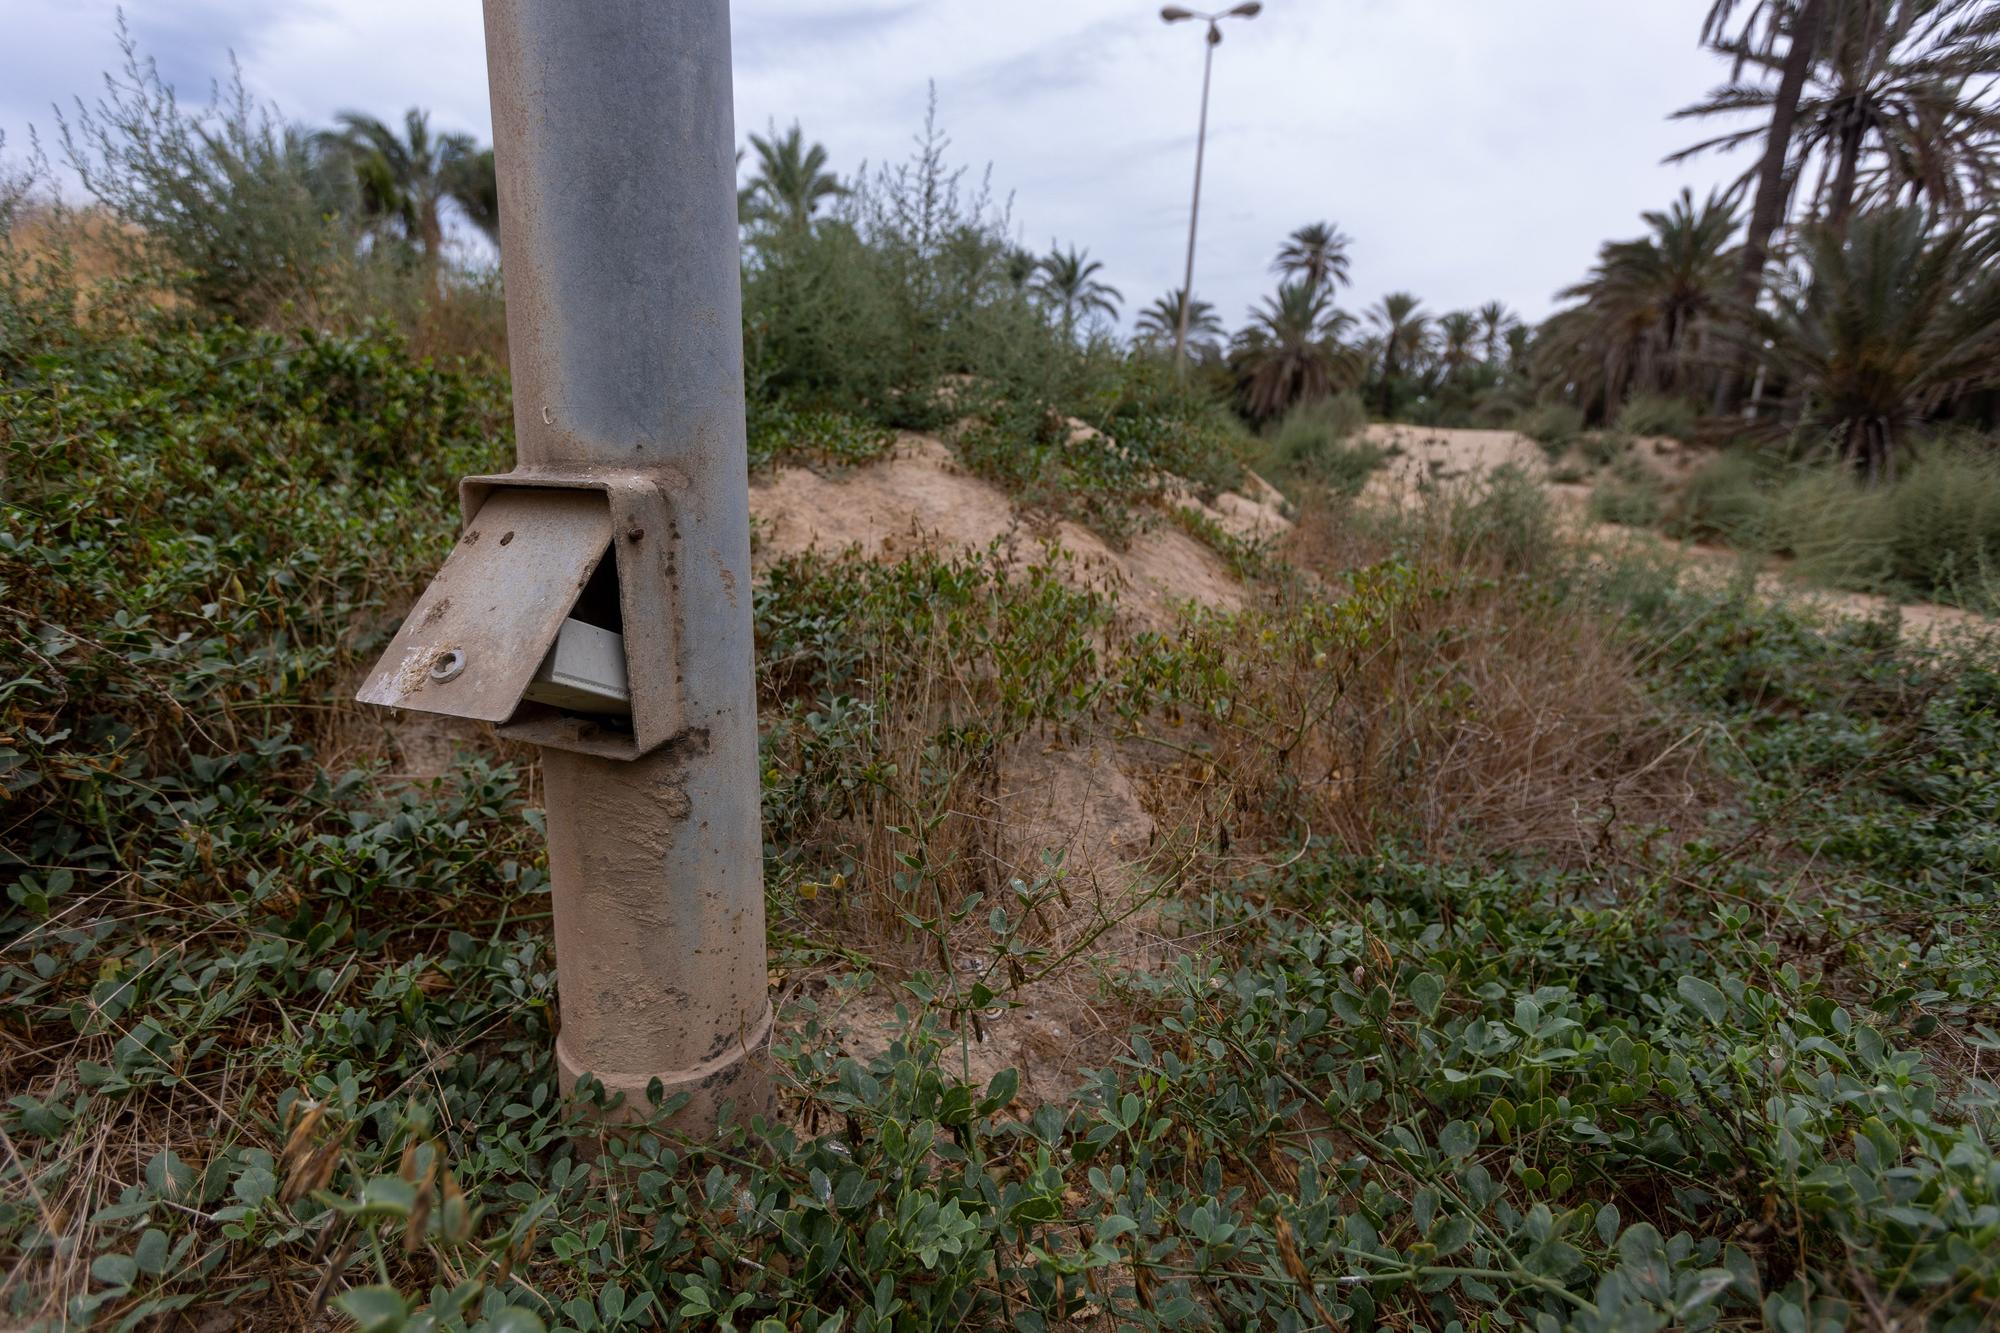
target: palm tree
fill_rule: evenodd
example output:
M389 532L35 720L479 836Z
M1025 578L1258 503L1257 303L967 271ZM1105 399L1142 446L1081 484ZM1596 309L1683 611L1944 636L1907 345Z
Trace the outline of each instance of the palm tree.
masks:
M1475 361L1474 346L1479 336L1479 320L1473 313L1466 311L1454 311L1446 314L1437 322L1441 345L1441 360L1447 376L1451 378Z
M1384 416L1390 415L1393 407L1393 382L1419 363L1430 347L1430 316L1422 310L1420 300L1408 292L1394 292L1387 295L1368 312L1370 320L1381 333L1382 409Z
M499 238L499 207L496 164L493 148L477 150L453 162L446 185L448 192L470 222L491 241L497 245Z
M1514 328L1519 326L1519 320L1502 301L1489 301L1481 306L1477 313L1481 334L1483 360L1497 367L1500 347L1508 338Z
M360 112L342 112L336 118L339 129L322 133L318 140L323 151L344 160L355 176L364 223L377 230L389 232L418 247L427 265L439 262L444 238L444 203L455 200L483 231L489 220L497 229L497 186L492 175L492 153L478 151L470 136L460 133L432 135L425 110L407 110L401 135L382 121Z
M848 193L836 176L826 170L829 155L822 144L804 142L801 126L796 122L781 136L773 127L767 136L749 136L758 163L747 190L750 218L762 218L788 228L807 228L821 202Z
M1087 251L1072 247L1066 251L1056 247L1038 261L1038 270L1031 289L1058 315L1065 340L1072 340L1076 323L1098 314L1115 319L1122 293L1094 277L1103 267L1101 262L1087 259Z
M1716 323L1718 316L1732 309L1730 295L1736 270L1732 241L1737 223L1731 198L1713 191L1699 208L1686 189L1668 210L1643 214L1652 234L1635 240L1606 243L1587 279L1559 294L1581 304L1552 318L1545 328L1544 357L1549 366L1588 401L1601 393L1607 414L1635 381L1655 390L1685 391L1698 329Z
M1787 387L1801 420L1827 430L1841 453L1870 481L1892 477L1897 448L1912 426L1963 396L2000 386L2000 248L1991 232L1978 238L1965 226L1931 236L1918 209L1906 207L1864 213L1853 220L1845 238L1830 222L1807 230L1805 271L1785 276L1777 285L1775 311L1761 316L1754 337L1766 345L1774 377Z
M1334 285L1346 285L1349 280L1348 248L1352 240L1331 223L1317 222L1296 229L1281 248L1273 265L1273 271L1287 278L1301 279L1314 289Z
M1185 299L1184 290L1176 288L1158 298L1137 316L1136 329L1141 340L1155 344L1171 342L1177 335ZM1188 312L1187 332L1190 343L1219 337L1224 330L1212 304L1196 298Z
M1754 46L1759 56L1776 64L1781 76L1771 99L1763 149L1756 170L1757 187L1741 254L1735 292L1736 304L1745 311L1754 308L1761 294L1770 241L1786 209L1792 187L1788 162L1804 81L1814 59L1823 24L1826 0L1755 0L1746 21L1733 39L1724 37L1738 0L1713 0L1701 33L1701 41L1736 59L1731 82L1738 81ZM1743 368L1741 360L1729 367L1716 386L1715 410L1722 410L1735 393ZM1777 43L1783 39L1784 56L1776 56Z
M1232 359L1242 381L1248 413L1259 420L1272 419L1297 403L1324 397L1353 380L1355 368L1353 354L1339 340L1354 324L1353 317L1333 307L1329 292L1304 280L1283 283L1276 294L1251 311L1251 322L1238 336Z
M1814 213L1841 228L1866 192L1890 201L1901 189L1929 197L1934 208L1963 216L1992 199L1992 141L2000 129L2000 115L1990 104L1988 78L2000 60L2000 32L1978 0L1824 0L1828 6L1801 81L1789 170L1793 183L1817 166L1817 180L1809 198ZM1692 118L1770 109L1775 124L1784 83L1776 90L1737 81L1675 115ZM1715 148L1730 149L1759 136L1753 126L1713 137L1675 155L1676 160ZM1740 47L1731 49L1741 64L1776 68L1776 58Z
M1010 245L1003 256L1003 270L1009 285L1016 293L1027 290L1039 269L1040 262L1032 252L1021 246Z

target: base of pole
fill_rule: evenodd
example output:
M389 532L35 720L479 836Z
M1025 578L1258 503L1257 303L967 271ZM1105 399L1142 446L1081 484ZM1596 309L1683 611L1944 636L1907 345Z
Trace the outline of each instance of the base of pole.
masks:
M569 1049L566 1032L557 1036L556 1053L564 1091L572 1091L586 1072L602 1084L610 1101L623 1094L623 1104L604 1113L608 1125L637 1124L653 1114L652 1089L656 1078L662 1103L686 1092L689 1100L664 1123L696 1138L711 1138L726 1116L730 1123L747 1126L755 1116L771 1117L775 1110L775 1085L769 1051L774 1016L768 1004L752 1030L730 1040L724 1052L691 1068L642 1074L609 1073L593 1069Z

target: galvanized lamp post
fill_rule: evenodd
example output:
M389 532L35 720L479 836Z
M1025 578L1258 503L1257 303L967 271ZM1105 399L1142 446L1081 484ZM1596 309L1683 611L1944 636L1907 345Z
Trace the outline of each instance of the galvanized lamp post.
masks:
M678 1122L692 1132L708 1131L727 1102L740 1119L767 1108L769 1039L754 681L728 0L485 0L517 444L516 470L462 483L462 539L363 689L363 701L483 719L542 747L561 1019L557 1056L566 1083L588 1073L627 1099L627 1116L646 1110L648 1089L691 1097Z
M1212 14L1195 12L1176 5L1165 6L1161 11L1161 19L1168 24L1193 19L1206 21L1204 75L1202 91L1185 273L1174 347L1174 357L1177 373L1185 375L1185 351L1193 301L1192 284L1210 84L1214 49L1222 40L1219 20L1230 17L1255 18L1262 10L1261 0L1248 0L1226 11Z

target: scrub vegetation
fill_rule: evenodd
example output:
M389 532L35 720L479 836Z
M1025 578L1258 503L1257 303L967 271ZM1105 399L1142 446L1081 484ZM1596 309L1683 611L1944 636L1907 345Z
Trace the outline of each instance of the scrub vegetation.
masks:
M427 207L476 209L475 145L397 155L366 120L299 144L245 106L208 112L232 129L184 140L268 165L241 186L242 210L292 205L270 179L361 190L407 157L402 201L312 211L322 267L208 271L174 216L51 210L27 181L0 200L0 1324L35 1328L910 1329L974 1327L1987 1329L2000 1313L2000 682L1989 643L1902 644L1892 620L1818 623L1665 561L1593 559L1561 534L1546 490L1514 471L1380 505L1357 495L1382 459L1362 436L1371 405L1408 413L1428 359L1413 297L1383 302L1376 370L1350 383L1324 295L1348 272L1344 237L1328 225L1294 235L1259 332L1179 384L1154 344L1120 345L1092 321L1112 293L1084 250L1023 256L992 198L954 173L933 122L909 164L845 182L798 132L759 135L744 211L751 468L866 468L909 431L935 431L1046 535L1067 519L1123 543L1177 517L1242 577L1241 605L1140 619L1051 537L969 551L813 552L769 561L755 590L779 1116L708 1144L649 1123L590 1151L591 1090L562 1094L551 1045L560 1020L534 753L465 731L442 773L409 772L404 720L350 706L352 684L453 539L456 478L506 466L513 422L491 287L430 245ZM1661 505L1659 521L1812 557L1811 534L1840 523L1884 587L1983 589L1993 548L1977 445L1866 436L1855 466L1772 483L1773 451L1746 444ZM1049 845L1024 874L994 810L1008 764L1107 749L1131 754L1153 844L1116 884ZM1695 387L1656 362L1644 395L1527 398L1537 438L1565 450L1608 412L1622 430L1688 433ZM1032 1071L993 1060L988 1037L1060 984L1106 1023ZM1278 474L1298 511L1282 539L1235 538L1172 498L1244 485L1250 467ZM1503 311L1451 323L1438 356L1506 390L1516 334ZM294 233L231 225L203 233L273 244ZM1928 396L1934 422L1991 408ZM1141 925L1158 947L1143 957L1110 944Z

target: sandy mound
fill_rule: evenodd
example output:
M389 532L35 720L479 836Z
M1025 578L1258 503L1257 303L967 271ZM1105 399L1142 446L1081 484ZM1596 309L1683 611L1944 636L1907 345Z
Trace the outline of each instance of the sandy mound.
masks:
M1164 851L1156 844L1155 827L1125 766L1132 762L1101 742L1074 748L1028 740L1016 744L1003 756L995 795L980 818L991 822L1001 876L1031 885L1042 879L1061 883L1061 894L1036 912L1032 939L1052 959L1068 959L1010 993L1010 1003L987 1009L946 1058L956 1073L981 1086L1004 1067L1020 1069L1027 1105L1067 1093L1078 1068L1105 1062L1119 1050L1128 1015L1102 992L1099 978L1107 964L1123 970L1161 966L1175 946L1159 933L1156 908ZM880 985L838 993L827 1014L843 1028L848 1051L864 1058L881 1052L900 1031L896 1005L905 998L897 986ZM976 944L955 949L954 969L967 987L996 964Z
M1216 552L1177 526L1165 512L1120 551L1078 524L1035 525L1016 511L1005 491L962 470L946 445L928 436L905 434L887 460L833 476L791 466L753 484L751 495L757 566L814 549L828 554L856 547L864 558L898 558L911 549L982 550L998 541L1026 562L1051 538L1075 558L1076 577L1115 592L1126 615L1153 629L1171 625L1176 608L1188 602L1231 611L1246 604L1243 586ZM1209 506L1181 488L1170 492L1166 502L1188 508L1245 541L1274 537L1290 526L1277 492L1253 476L1249 495L1224 494Z
M1366 427L1361 439L1390 451L1392 455L1370 481L1369 490L1378 495L1407 495L1422 485L1474 478L1511 465L1538 479L1546 478L1549 469L1545 453L1535 441L1515 431L1436 428L1377 422Z

